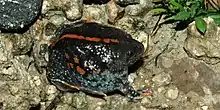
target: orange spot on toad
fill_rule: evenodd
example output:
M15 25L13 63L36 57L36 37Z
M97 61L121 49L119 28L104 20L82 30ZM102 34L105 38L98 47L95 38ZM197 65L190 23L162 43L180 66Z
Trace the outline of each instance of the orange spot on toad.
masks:
M79 63L79 59L76 57L73 58L73 59L75 63Z
M76 69L76 71L80 73L82 75L86 74L85 73L85 72L81 67L77 66Z

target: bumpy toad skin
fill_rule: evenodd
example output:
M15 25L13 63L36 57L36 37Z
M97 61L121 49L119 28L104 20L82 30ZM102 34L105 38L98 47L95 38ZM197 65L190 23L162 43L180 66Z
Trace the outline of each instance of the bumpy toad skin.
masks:
M140 93L136 91L129 85L128 78L128 67L137 61L143 55L144 49L143 45L136 40L132 39L130 35L118 29L111 27L104 26L93 22L80 21L72 24L67 24L63 25L59 30L58 28L56 35L60 38L56 42L52 43L49 48L49 59L47 77L50 82L56 86L61 90L65 91L80 90L87 93L102 95L119 90L130 98L139 97Z

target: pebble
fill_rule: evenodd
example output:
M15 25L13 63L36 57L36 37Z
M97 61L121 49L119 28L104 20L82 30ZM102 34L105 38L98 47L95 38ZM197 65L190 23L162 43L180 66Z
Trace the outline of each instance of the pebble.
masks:
M48 97L47 95L47 100L51 100L52 101L56 96L56 94L55 94L57 90L55 86L51 85L50 85L48 86L47 87L47 92L46 90Z
M48 87L47 94L52 94L56 93L57 90L55 86L51 85L49 86Z
M115 23L118 16L121 11L122 13L122 11L118 5L117 7L117 5L114 1L110 1L107 5L106 8L107 6L108 16L109 19L108 19L110 23Z
M87 18L94 20L92 21L96 21L98 23L106 24L108 22L107 19L108 17L106 16L108 16L106 11L106 7L102 5L103 6L91 5L85 5L83 9L83 19L89 19Z
M152 81L158 86L166 85L170 84L171 80L171 76L167 73L163 73L165 72L162 73L157 75L152 78Z
M208 106L202 106L202 108L201 106L202 110L208 110Z
M178 89L168 89L166 95L166 97L173 100L177 98L179 93Z

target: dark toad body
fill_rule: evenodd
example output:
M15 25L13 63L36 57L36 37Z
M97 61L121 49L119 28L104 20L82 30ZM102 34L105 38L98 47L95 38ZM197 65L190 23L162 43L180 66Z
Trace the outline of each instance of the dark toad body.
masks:
M70 91L79 90L88 93L105 96L109 93L116 91L120 91L128 97L132 99L139 98L143 91L137 91L129 84L128 77L128 67L135 63L139 59L141 58L144 52L144 46L139 42L133 39L130 35L119 29L102 25L97 23L91 22L81 21L74 23L70 24L66 24L62 26L57 30L56 34L59 39L55 42L50 45L49 50L49 59L47 77L50 82L63 91Z

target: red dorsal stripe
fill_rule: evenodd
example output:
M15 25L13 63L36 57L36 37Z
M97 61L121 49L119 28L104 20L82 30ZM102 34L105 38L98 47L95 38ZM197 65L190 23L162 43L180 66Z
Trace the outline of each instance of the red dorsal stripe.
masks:
M86 37L85 40L90 41L98 42L101 41L101 38L95 37Z
M70 38L74 39L83 40L94 42L101 42L99 41L106 43L119 43L119 40L118 39L114 39L106 38L102 39L98 37L85 37L80 35L72 34L67 34L63 35L60 39L53 43L52 42L50 46L54 46L59 40L66 38Z
M68 38L79 39L80 40L85 39L83 36L74 34L66 34L62 36L59 40L61 39Z
M106 43L110 43L110 39L109 38L105 38L102 40Z

